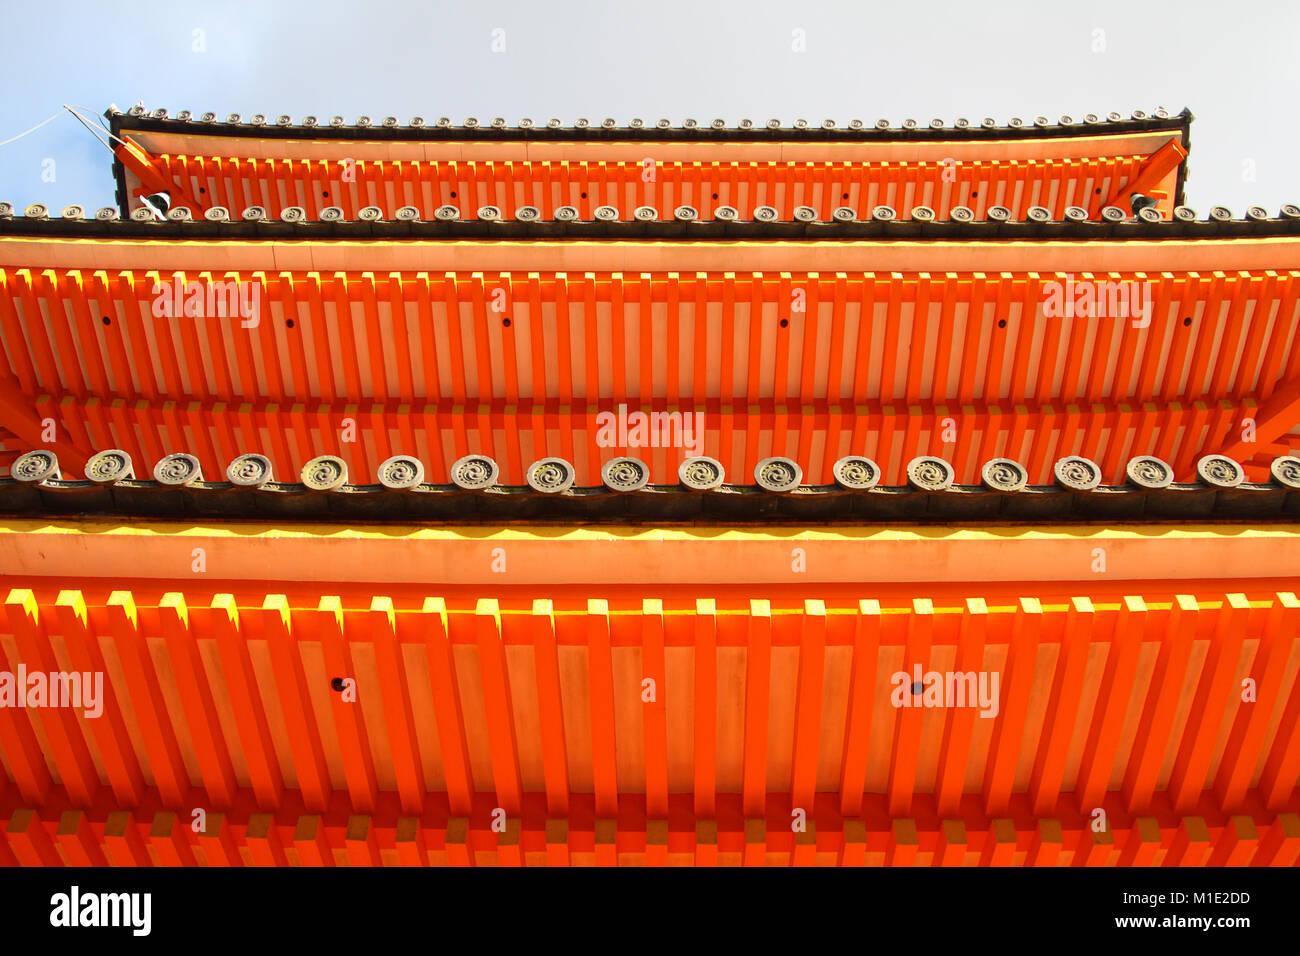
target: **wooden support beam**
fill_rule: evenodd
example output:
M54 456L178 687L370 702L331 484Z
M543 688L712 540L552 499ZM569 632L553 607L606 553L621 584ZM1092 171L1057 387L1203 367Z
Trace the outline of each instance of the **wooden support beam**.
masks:
M21 809L13 812L9 820L5 835L9 847L20 864L25 867L66 865L54 844L53 840L35 811L30 809Z
M131 811L123 810L110 813L105 821L103 849L110 865L116 867L145 867L153 865L139 827Z

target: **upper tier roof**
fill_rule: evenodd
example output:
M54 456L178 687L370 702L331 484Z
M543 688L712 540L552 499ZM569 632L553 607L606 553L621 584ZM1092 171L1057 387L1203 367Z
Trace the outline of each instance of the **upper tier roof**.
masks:
M504 120L399 124L394 116L373 124L366 116L347 127L339 116L322 126L309 117L296 127L287 115L270 125L264 117L224 122L166 118L166 110L131 115L110 112L113 132L134 144L132 150L119 146L115 163L119 208L125 216L150 192L165 191L196 215L214 206L266 205L276 216L283 207L301 206L309 220L335 205L351 216L360 206L375 205L391 215L400 206L414 206L428 219L439 206L453 205L466 217L482 206L500 206L509 218L518 207L535 206L548 218L555 206L572 205L584 219L598 206L694 206L708 220L718 207L736 207L746 217L755 206L774 205L788 218L796 206L811 206L827 218L841 205L865 219L880 204L907 214L914 206L929 206L943 218L954 205L969 206L979 219L991 205L1004 205L1017 215L1036 204L1060 213L1068 205L1084 207L1093 217L1107 204L1123 205L1134 190L1156 197L1165 215L1181 201L1191 113L1135 113L1132 119L1049 120L943 124L895 128L886 122L842 128L828 121L819 126L695 124L585 125L506 125Z
M900 126L883 119L869 124L855 118L842 126L830 118L814 124L800 118L788 125L777 119L757 122L743 118L733 125L720 118L702 124L690 118L677 125L666 118L651 122L635 119L623 124L609 117L595 123L581 118L568 125L554 118L539 122L524 118L511 125L501 116L482 122L471 116L458 125L446 116L428 120L418 116L403 124L394 115L375 120L363 114L350 125L341 115L325 120L306 115L297 125L287 113L278 116L229 114L223 121L214 111L196 115L184 109L171 118L167 110L136 106L125 112L111 108L105 112L114 131L176 132L273 138L313 138L397 140L539 140L576 141L621 140L769 141L774 140L814 141L965 140L1052 137L1124 133L1187 132L1194 115L1186 108L1174 115L1161 106L1150 113L1136 109L1127 119L1117 112L1051 119L1042 115L1026 121L1014 116L1004 125L989 117L975 123L961 117L949 124L938 118L924 123L907 118Z

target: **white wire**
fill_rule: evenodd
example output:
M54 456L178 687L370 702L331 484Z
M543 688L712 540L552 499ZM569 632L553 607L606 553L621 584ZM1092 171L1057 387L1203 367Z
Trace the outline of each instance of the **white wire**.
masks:
M101 122L98 129L89 123L81 113L68 104L64 104L61 109L44 120L29 129L6 140L0 142L0 147L10 144L28 135L59 117L65 110L71 114L107 148L112 152L113 148L109 142L99 134L102 132L123 145L129 147L128 143L114 134Z
M64 108L82 122L90 131L98 136L94 128L90 126L84 117L69 105L64 104ZM130 148L130 144L121 138L113 134L106 127L103 131L111 138L116 140L124 146ZM112 147L104 140L100 138L101 143L112 151Z
M64 109L60 109L59 111L27 130L9 139L0 142L0 146L5 146L22 138L58 118L62 113Z
M81 114L70 108L65 106L66 109L103 145L112 152L112 148L109 142L101 136L97 130L87 122Z
M105 122L103 116L94 109L80 104L65 104L65 106L70 106L82 111L93 116L101 127L107 130L108 126Z

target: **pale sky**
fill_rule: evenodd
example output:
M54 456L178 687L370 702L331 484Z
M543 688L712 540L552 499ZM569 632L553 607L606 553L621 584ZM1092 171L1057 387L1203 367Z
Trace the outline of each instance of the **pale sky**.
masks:
M110 103L243 114L398 117L562 118L714 119L905 119L1057 116L1188 107L1195 113L1187 201L1202 215L1217 203L1240 215L1250 203L1275 210L1300 198L1294 106L1300 69L1296 50L1300 4L1235 2L952 3L948 2L716 2L685 0L423 3L374 0L259 0L228 3L1 0L0 142L17 135L69 103L100 113ZM114 203L109 152L66 114L18 141L0 147L0 200L95 207Z

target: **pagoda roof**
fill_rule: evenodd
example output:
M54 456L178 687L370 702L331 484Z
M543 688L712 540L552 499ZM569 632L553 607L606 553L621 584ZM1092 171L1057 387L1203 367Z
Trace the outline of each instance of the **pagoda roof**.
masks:
M1038 204L1059 217L1068 205L1082 207L1094 218L1106 204L1124 206L1133 191L1153 197L1165 214L1182 201L1191 114L1146 116L1136 118L1035 124L888 129L627 127L522 128L461 126L306 126L200 122L111 114L114 133L130 143L114 149L119 209L126 217L147 193L166 191L197 218L212 207L263 203L276 218L286 206L301 206L306 219L316 219L326 207L337 206L349 217L370 203L390 214L409 204L429 219L440 206L455 206L467 219L481 206L497 205L511 219L517 208L535 205L543 219L568 202L586 219L600 205L694 206L701 220L734 206L747 216L754 207L769 204L790 219L796 206L807 205L827 219L841 205L867 219L878 205L892 205L905 215L926 204L945 219L953 206L966 205L979 218L1000 203L1017 215Z
M290 115L198 113L183 109L172 116L167 109L136 106L124 111L110 108L104 112L114 133L145 132L289 139L311 138L438 141L454 139L564 141L661 140L758 142L776 140L823 142L840 140L854 142L1064 138L1139 133L1186 134L1194 117L1187 107L1174 114L1160 106L1152 111L1135 110L1127 118L1116 112L1052 118L1040 115L1027 121L1015 116L1003 124L990 117L974 122L965 119L893 122L850 120L845 125L829 119L818 122L769 120L760 122L713 119L705 123L689 119L676 124L669 120L620 122L609 117L594 123L581 118L567 124L560 119L511 121L498 117L482 121L472 117L458 123L447 117L429 118L415 117L404 123L394 116L376 117L360 116L350 124L342 116L323 118L308 116L295 123Z
M85 720L70 708L6 709L0 728L12 782L0 797L1 850L27 862L238 863L408 862L450 864L620 862L965 863L1184 864L1294 861L1297 842L1295 780L1300 757L1293 661L1300 607L1294 591L1296 527L737 529L728 525L673 529L479 526L467 528L37 518L0 520L0 570L9 638L0 646L0 668L52 671L59 661L109 674L101 719ZM975 678L969 699L898 695L918 669L932 688L948 673ZM979 675L1000 677L996 695L977 696ZM1258 703L1243 702L1241 677L1258 679ZM185 826L192 807L207 808L206 827ZM494 548L507 556L509 577L494 573ZM791 549L805 553L806 571L791 573ZM1097 548L1108 556L1108 574L1094 574ZM805 810L806 828L791 827L791 808ZM492 828L496 807L510 824Z
M923 453L948 458L960 483L977 483L980 466L994 456L1019 459L1035 484L1048 484L1053 460L1076 452L1100 463L1105 480L1120 483L1127 458L1150 453L1173 464L1178 481L1191 480L1197 457L1214 451L1242 461L1253 481L1300 442L1300 347L1296 333L1300 242L1294 220L1243 221L1241 227L1272 229L1273 236L1174 238L1185 223L1133 223L1168 239L1109 240L780 242L445 241L178 239L191 223L68 223L15 219L0 223L0 333L7 345L0 441L5 458L39 445L44 419L58 422L58 451L68 467L80 467L97 448L122 447L142 462L190 449L214 475L241 452L265 453L284 476L321 453L341 455L358 476L396 453L416 454L441 476L453 460L475 451L500 459L505 483L522 484L527 463L553 454L575 463L579 484L598 484L602 459L635 451L602 446L596 416L615 411L701 414L707 422L703 451L740 476L768 455L795 457L814 484L829 483L833 461L852 452L878 459L887 483L901 484L905 463ZM152 315L157 290L179 282L257 288L262 318L255 325ZM1115 314L1048 315L1052 288L1066 294L1073 284L1149 289L1150 324ZM653 482L671 482L682 448L647 448ZM353 420L365 440L340 443L338 428ZM53 227L81 231L81 237L32 234Z

